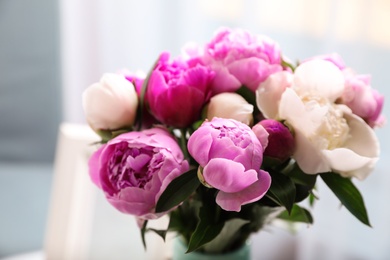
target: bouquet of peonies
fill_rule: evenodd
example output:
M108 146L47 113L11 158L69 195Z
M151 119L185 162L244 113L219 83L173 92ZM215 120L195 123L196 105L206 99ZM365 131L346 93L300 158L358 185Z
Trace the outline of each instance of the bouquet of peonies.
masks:
M136 216L143 240L145 232L151 230L164 237L168 231L177 232L190 252L194 250L217 254L232 251L243 245L252 233L259 231L268 222L275 218L291 222L313 223L312 214L299 203L307 199L309 208L317 198L315 192L317 179L322 179L351 213L364 224L370 225L362 196L352 182L352 178L363 180L372 172L379 155L379 144L373 129L385 123L381 113L384 97L370 86L370 76L357 74L349 68L337 54L312 57L293 65L283 57L278 44L269 38L244 31L223 28L218 31L209 43L202 46L186 44L180 57L171 60L169 53L162 53L146 76L125 72L103 75L100 81L87 88L83 94L83 106L88 123L102 138L100 147L89 159L89 172L92 180L104 193L110 204L123 213ZM169 224L166 230L148 229L148 221L169 214Z

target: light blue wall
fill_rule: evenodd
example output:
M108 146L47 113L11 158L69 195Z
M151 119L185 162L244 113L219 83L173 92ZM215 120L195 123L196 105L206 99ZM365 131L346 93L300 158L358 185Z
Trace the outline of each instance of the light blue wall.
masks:
M59 38L57 1L47 0L0 0L0 161L15 162L51 162L53 158L58 125L61 119L59 67Z
M59 69L59 57L58 2L51 0L0 0L0 258L3 256L42 248L49 200L52 174L52 163L54 156L58 125L61 120L61 93Z

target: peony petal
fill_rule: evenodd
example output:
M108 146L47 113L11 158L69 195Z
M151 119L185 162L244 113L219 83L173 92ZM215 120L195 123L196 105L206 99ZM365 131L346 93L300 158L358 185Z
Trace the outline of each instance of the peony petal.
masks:
M204 167L207 163L209 160L209 152L211 148L213 141L212 137L210 135L207 131L207 129L199 128L198 130L191 135L188 141L187 147L189 152L194 159L198 162L200 166Z
M241 84L236 77L230 74L226 67L225 67L221 65L216 65L212 67L214 68L213 69L216 73L214 78L212 82L212 91L213 95L225 92L233 92L240 88Z
M238 192L248 187L258 180L258 175L256 171L252 169L246 171L243 165L239 163L226 159L222 158L217 158L215 159L211 159L208 164L204 167L203 172L203 176L206 182L213 187L219 190L230 193L234 192Z
M268 172L260 170L258 174L258 181L257 181L247 188L239 192L233 193L228 193L221 191L218 192L216 199L217 204L223 209L227 211L234 211L238 212L241 210L241 206L247 204L257 201L263 197L268 190L271 184L271 178Z
M282 67L278 64L279 65L274 64L270 64L266 61L255 57L249 57L249 58L237 60L232 62L228 65L228 69L230 73L236 77L240 82L254 92L255 92L261 82L262 82L271 74L282 70Z
M296 149L294 155L293 153L293 157L297 162L297 163L304 173L308 174L316 174L324 172L328 172L332 170L331 169L327 161L323 156L320 150L316 147L296 128L295 133Z
M215 95L211 98L208 104L207 109L207 119L211 120L215 117L224 118L228 118L233 119L248 125L253 122L253 105L249 104L242 96L236 93L226 92Z
M290 87L292 80L292 74L286 71L282 71L284 72L279 72L271 75L260 85L256 91L256 102L259 109L263 114L267 118L271 118L275 119L278 117L279 103L282 95L286 88Z
M119 194L112 196L107 196L107 200L117 209L123 213L139 216L149 213L154 206L155 206L154 197L153 193L149 192L137 187L129 187L122 190Z
M350 136L347 141L344 147L350 149L356 153L360 155L373 158L379 156L380 150L379 142L376 135L374 131L370 126L366 124L364 120L357 116L351 113L344 113L344 117L347 119L350 130Z
M100 188L101 188L100 173L100 166L101 168L100 161L100 157L103 150L105 149L106 145L102 145L98 150L93 153L89 159L88 163L89 169L89 174L92 181L92 182Z
M316 59L306 62L305 62L298 66L294 73L294 88L300 95L309 94L313 94L319 96L324 97L329 99L329 101L333 102L342 95L344 88L344 77L342 73L337 66L332 63L328 61Z
M252 127L252 130L253 132L256 136L260 142L262 147L263 151L265 150L268 144L268 140L269 134L265 128L259 123L256 124L256 125Z
M373 170L374 166L378 159L379 158L374 158L366 157L359 155L349 149L343 148L339 148L332 150L322 150L323 154L328 161L332 169L337 172L346 177L355 177L361 180L367 177L369 173Z
M302 133L306 136L310 136L321 126L323 118L328 111L328 107L326 106L321 107L317 104L313 102L305 105L295 91L289 88L288 87L282 95L279 108L279 114L281 118L286 120L295 129L299 128Z

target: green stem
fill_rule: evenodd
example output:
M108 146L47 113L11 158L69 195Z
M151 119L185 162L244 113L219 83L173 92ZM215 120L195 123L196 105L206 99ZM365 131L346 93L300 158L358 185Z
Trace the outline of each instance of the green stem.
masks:
M180 138L180 146L186 159L190 160L190 157L188 152L187 145L186 133L187 133L186 129L182 128L180 130L181 135Z

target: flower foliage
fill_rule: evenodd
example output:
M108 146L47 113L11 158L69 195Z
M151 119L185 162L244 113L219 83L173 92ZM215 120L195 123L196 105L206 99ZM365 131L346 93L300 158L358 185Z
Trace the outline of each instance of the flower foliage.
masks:
M202 46L186 45L181 56L171 59L169 53L162 52L146 77L126 72L104 75L102 79L85 90L83 97L83 105L88 123L102 138L101 146L89 159L89 171L91 179L104 193L110 204L120 211L137 217L142 236L149 230L154 231L163 237L169 231L178 232L187 244L189 252L196 250L217 253L226 252L242 245L252 233L256 232L275 218L291 222L314 223L309 209L303 208L299 202L316 199L314 192L317 180L322 179L352 214L366 225L370 225L362 196L352 182L353 178L363 180L372 172L379 157L379 143L373 128L383 125L385 119L381 113L385 97L370 86L370 76L358 74L346 66L340 55L332 54L306 58L297 64L290 64L283 58L279 45L269 37L252 34L244 30L221 28L210 41ZM170 216L170 223L166 230L148 229L147 222L164 215Z

